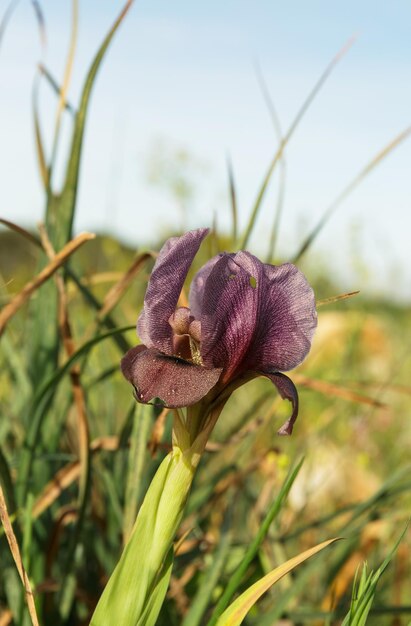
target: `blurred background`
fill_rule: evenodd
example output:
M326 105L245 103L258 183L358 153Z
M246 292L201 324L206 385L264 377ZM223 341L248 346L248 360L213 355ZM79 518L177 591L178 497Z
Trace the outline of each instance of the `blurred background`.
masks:
M168 236L201 226L215 227L199 252L190 275L219 250L237 250L247 238L247 248L264 259L280 262L294 259L311 232L317 235L297 261L316 291L320 320L310 356L291 376L300 391L300 415L292 438L277 438L276 431L290 410L265 380L257 380L240 389L228 403L201 464L180 535L182 543L158 626L199 626L207 623L217 602L275 504L282 485L300 458L306 457L287 500L283 501L246 570L240 591L279 564L322 540L342 534L346 539L268 593L244 622L253 626L341 624L349 608L355 574L365 559L375 570L390 552L410 516L411 376L411 280L410 245L411 5L407 2L242 2L145 1L135 3L120 25L99 67L88 104L77 198L62 190L68 161L80 153L78 145L71 149L73 119L92 60L123 4L106 0L0 2L0 217L35 234L0 226L0 302L4 311L46 262L36 224L43 220L56 250L85 228L98 234L66 263L59 293L53 279L45 283L1 327L0 374L0 480L35 592L42 625L86 625L129 532L147 486L171 443L171 417L154 407L137 405L119 371L120 358L137 340L133 326L140 311L154 255ZM411 547L409 531L385 575L367 623L376 626L407 626L410 618ZM21 587L4 535L0 534L0 625L28 623ZM273 173L254 222L251 213L270 163L320 77L346 43L351 42L305 111ZM76 39L73 67L57 148L53 149L59 88L64 82L68 50ZM76 362L84 409L76 404L70 357ZM51 185L39 166L39 134L46 164L53 158ZM79 434L83 418L88 423L87 463ZM316 226L333 205L336 210L317 233ZM72 37L73 10L78 4L78 33ZM359 296L335 301L334 295L359 290ZM279 208L275 251L270 238ZM69 321L71 340L61 322L62 309Z
M410 35L411 7L406 0L393 3L350 1L337 6L324 2L255 2L237 1L197 3L141 0L132 10L114 41L95 84L86 133L75 227L113 235L132 246L154 243L171 230L212 224L215 214L220 228L227 233L230 217L226 162L229 154L236 179L240 225L244 225L262 179L277 147L277 137L258 77L262 73L284 135L306 97L331 59L353 35L357 38L313 102L285 151L284 216L278 238L281 259L293 257L299 244L337 195L378 152L411 123L411 54ZM411 269L409 249L411 182L409 174L411 142L405 142L343 203L313 246L312 257L325 263L344 287L359 289L404 301L411 299ZM32 227L42 218L44 198L37 170L31 99L36 62L44 62L55 78L63 74L70 39L71 2L41 2L47 41L42 50L33 5L28 1L18 1L1 42L0 88L2 216ZM80 1L78 38L69 97L76 104L88 64L121 3L115 1ZM271 222L277 199L277 181L274 177L251 242L256 251L266 252L266 224ZM43 83L38 96L42 128L50 153L55 112L55 94ZM60 163L65 159L66 147L62 141L59 151ZM4 14L9 3L1 2Z

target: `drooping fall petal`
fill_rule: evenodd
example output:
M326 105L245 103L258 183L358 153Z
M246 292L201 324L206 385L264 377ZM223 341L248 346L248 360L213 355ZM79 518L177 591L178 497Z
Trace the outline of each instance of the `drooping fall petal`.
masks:
M135 388L136 398L139 402L148 403L157 399L162 405L172 408L189 406L201 400L217 382L221 373L221 369L208 369L176 357L166 355L153 348L147 348L143 346L138 346L128 351L121 361L121 368L124 376Z
M292 414L286 421L278 431L278 435L291 435L293 427L298 415L299 403L298 392L292 380L287 376L279 372L267 372L260 371L259 374L270 379L276 387L282 398L290 401L292 405Z
M148 286L144 302L144 307L137 324L137 331L144 344L149 348L154 347L166 354L173 354L172 329L169 323L170 316L174 313L187 273L203 239L208 234L208 229L198 229L187 233L180 237L170 238L165 244L160 252L153 269Z

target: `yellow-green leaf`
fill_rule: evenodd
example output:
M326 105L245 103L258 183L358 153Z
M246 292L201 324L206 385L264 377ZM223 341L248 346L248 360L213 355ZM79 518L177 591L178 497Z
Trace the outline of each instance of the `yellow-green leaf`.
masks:
M338 537L321 543L314 547L299 554L273 570L250 587L233 602L220 617L216 626L239 626L249 611L258 600L270 587L300 564L332 543L338 540Z

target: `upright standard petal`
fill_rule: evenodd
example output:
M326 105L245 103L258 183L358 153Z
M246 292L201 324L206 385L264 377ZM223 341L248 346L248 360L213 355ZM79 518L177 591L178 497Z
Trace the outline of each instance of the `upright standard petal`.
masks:
M245 358L249 350L258 323L260 290L259 286L263 279L263 264L250 254L246 252L240 252L234 255L225 254L216 262L205 283L201 314L201 354L205 367L224 367L224 376L227 380L235 373L245 371Z
M172 329L169 323L170 316L174 313L187 273L203 239L208 234L208 229L198 229L187 233L183 236L170 238L165 244L161 250L154 266L149 282L144 301L144 307L137 324L137 330L140 337L147 347L154 347L167 354L172 354L173 349L172 334Z
M224 256L232 256L234 255L218 254L208 261L195 275L191 283L189 294L189 301L191 313L196 319L200 320L205 286L207 280L215 264Z
M288 263L278 266L263 264L263 272L264 276L259 293L259 316L252 343L247 359L250 369L273 370L287 371L294 368L301 363L309 351L317 322L314 292L301 271L292 264Z
M317 321L313 291L302 273L292 264L273 266L264 264L248 252L240 252L235 255L223 255L214 266L206 279L203 296L201 321L202 333L201 352L204 364L209 367L224 367L227 380L233 374L257 370L286 371L295 367L304 359L309 350Z
M148 349L144 346L138 346L128 351L121 361L121 367L124 377L134 386L136 400L143 403L158 402L164 406L172 408L189 406L201 400L214 386L217 382L221 373L221 369L208 369L176 357L168 356L153 348Z

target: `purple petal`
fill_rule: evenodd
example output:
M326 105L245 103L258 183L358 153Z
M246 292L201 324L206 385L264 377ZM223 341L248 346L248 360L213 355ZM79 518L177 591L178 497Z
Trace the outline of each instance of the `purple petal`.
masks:
M244 370L242 365L251 343L258 324L259 304L260 285L264 279L263 264L250 254L244 252L240 252L235 255L225 254L216 262L205 283L202 305L201 318L201 329L202 335L201 354L205 367L223 367L226 371L224 376L228 379L235 370Z
M297 366L308 353L317 321L313 291L300 271L293 265L272 266L261 263L257 258L246 252L240 252L235 255L223 255L214 266L206 281L203 298L201 319L202 337L201 352L204 364L208 367L224 367L226 371L225 377L229 378L234 372L238 373L249 370L288 370Z
M258 372L263 376L269 378L274 384L283 399L289 400L292 404L292 413L291 415L278 431L278 435L291 435L295 421L298 415L299 401L297 390L291 379L284 374L277 372L272 373L268 372Z
M196 274L193 279L190 287L189 298L190 309L193 316L199 320L201 316L203 296L205 284L213 268L223 255L220 254L215 256L206 263Z
M314 292L301 271L292 264L288 263L278 266L264 264L264 279L260 293L260 307L258 324L253 340L252 351L250 355L250 366L264 370L271 369L283 371L287 371L294 368L303 361L310 349L312 339L317 323Z
M198 229L187 233L183 236L170 238L164 245L160 252L153 269L145 296L144 307L137 324L137 331L142 341L149 347L155 347L165 353L172 354L172 331L169 321L170 316L174 313L187 273L203 239L208 234L208 229Z
M135 388L136 398L139 402L146 403L158 398L163 406L172 408L188 406L200 401L216 384L221 374L221 369L208 369L177 358L165 355L152 348L148 349L144 346L138 346L128 351L121 361L121 368L124 376Z

